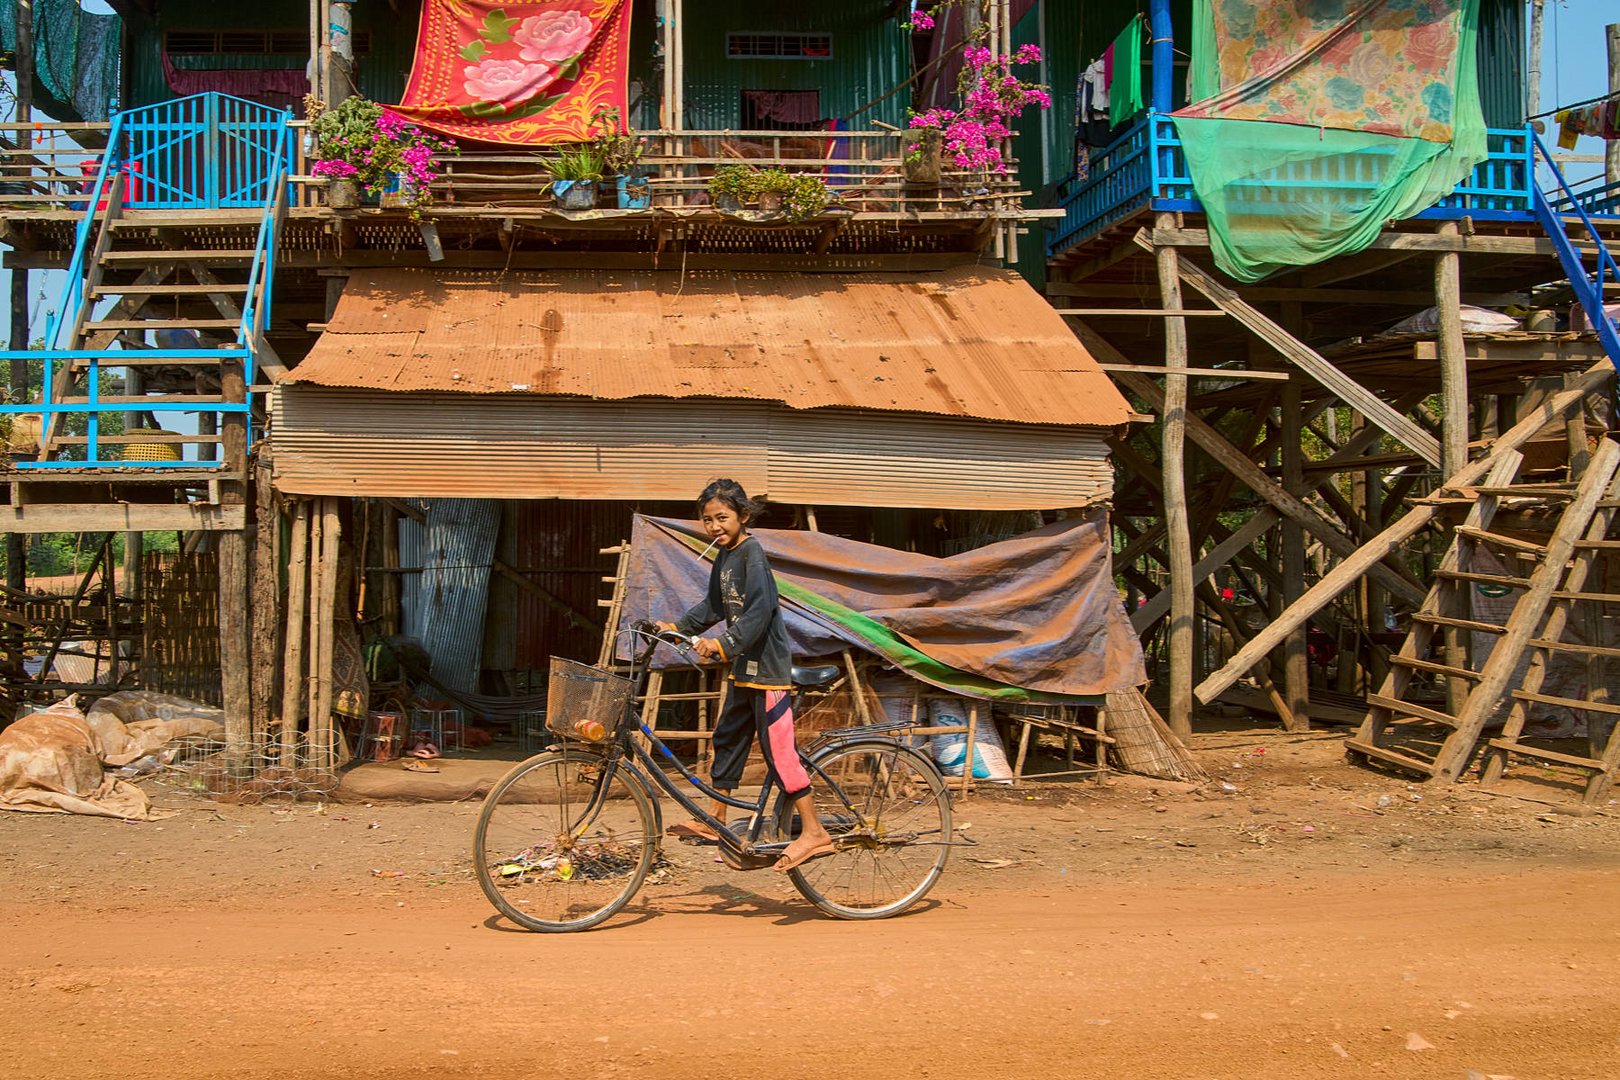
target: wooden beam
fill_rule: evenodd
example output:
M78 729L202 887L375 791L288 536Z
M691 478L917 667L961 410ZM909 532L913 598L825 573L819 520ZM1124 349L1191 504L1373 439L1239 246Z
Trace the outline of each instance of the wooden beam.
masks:
M1286 330L1191 262L1180 265L1180 277L1214 303L1226 310L1289 361L1365 416L1371 422L1434 465L1441 465L1441 449L1437 440L1410 418L1400 413ZM1137 234L1138 243L1146 245L1147 232L1143 230Z
M1332 569L1217 672L1206 679L1194 690L1200 701L1211 702L1253 665L1266 657L1291 632L1324 607L1409 538L1428 525L1441 509L1435 503L1413 506L1403 516ZM1502 455L1516 451L1548 424L1579 405L1586 394L1604 388L1614 376L1614 366L1606 359L1587 370L1573 386L1547 397L1491 445L1488 455L1469 463L1462 472L1447 480L1446 487L1467 486L1482 478Z
M1385 232L1367 246L1369 250L1416 251L1437 251L1452 250L1476 254L1557 257L1551 240L1522 237L1473 235L1450 239L1438 237L1431 233L1420 234L1396 232ZM1149 238L1154 246L1167 246L1208 248L1209 236L1207 229L1181 227L1173 229L1155 228Z
M33 534L59 532L238 531L246 527L246 508L242 505L221 506L198 503L176 504L74 504L33 504L22 506L0 506L0 532Z
M1259 371L1240 369L1190 368L1174 369L1177 374L1190 377L1237 381L1288 381L1290 377L1286 372ZM1106 372L1135 372L1151 376L1163 375L1173 370L1165 366L1105 363L1098 365Z
M1321 288L1302 285L1293 287L1257 285L1244 287L1243 294L1248 301L1265 303L1293 301L1320 306L1383 306L1422 309L1432 303L1432 294L1426 291L1386 290L1343 288ZM1147 301L1155 297L1147 284L1122 284L1069 281L1049 281L1042 290L1048 298L1129 299ZM1463 302L1488 307L1500 307L1523 299L1523 293L1505 292L1465 292Z

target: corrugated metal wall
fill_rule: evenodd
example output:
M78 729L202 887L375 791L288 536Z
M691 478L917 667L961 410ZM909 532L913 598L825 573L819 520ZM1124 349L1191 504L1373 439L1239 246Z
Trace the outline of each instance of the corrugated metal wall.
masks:
M431 658L431 672L439 682L463 692L477 692L482 664L481 652L492 559L501 520L500 503L484 499L437 498L421 500L415 505L427 515L421 527L407 520L401 530L401 565L421 567L421 573L405 575L403 604L405 634L419 640Z
M904 82L911 75L910 40L890 5L854 0L832 3L803 0L774 0L770 3L712 0L684 5L686 127L694 129L737 128L741 122L742 90L819 90L822 116L844 118ZM814 31L832 34L832 57L826 60L730 60L725 55L727 33L768 31ZM856 118L852 126L865 129L875 120L902 125L909 99L904 90Z
M1481 0L1478 57L1479 80L1483 114L1488 127L1517 127L1524 123L1526 107L1526 14L1524 0Z
M863 506L909 506L963 509L1054 509L1088 504L1111 496L1112 482L1103 431L846 410L795 411L762 403L687 401L596 402L571 399L339 390L295 385L280 388L272 395L277 488L294 493L366 496L686 500L721 471L778 501Z
M164 77L161 60L164 31L174 30L247 29L292 31L308 37L309 7L306 0L257 0L251 3L231 3L220 0L163 0L155 17L143 17L133 4L126 31L127 108L175 98ZM414 51L420 0L402 0L397 16L385 2L357 3L353 8L354 29L370 33L369 52L359 60L359 92L375 101L398 102L408 76ZM175 66L185 69L305 69L309 56L224 54L174 57Z

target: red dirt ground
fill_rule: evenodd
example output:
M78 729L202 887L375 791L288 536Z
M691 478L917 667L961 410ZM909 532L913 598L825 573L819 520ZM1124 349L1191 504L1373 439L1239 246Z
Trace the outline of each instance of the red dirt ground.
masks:
M675 872L602 929L569 937L521 933L495 917L471 877L467 851L477 804L234 807L159 792L181 815L159 823L0 814L0 1039L13 1076L54 1078L520 1078L642 1076L665 1078L1079 1077L1610 1080L1620 1074L1620 805L1581 819L1460 786L1435 792L1344 764L1338 736L1254 732L1200 736L1194 746L1219 781L1194 792L1126 777L1107 787L1083 780L977 794L956 808L981 847L961 850L923 907L890 922L851 925L822 918L769 870L743 875L713 864L711 850L670 845Z

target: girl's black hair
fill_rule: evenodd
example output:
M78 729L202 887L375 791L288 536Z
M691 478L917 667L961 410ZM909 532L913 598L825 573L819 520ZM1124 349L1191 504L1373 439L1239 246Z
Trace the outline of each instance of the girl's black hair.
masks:
M745 522L751 522L758 519L764 513L764 504L749 498L742 486L733 479L723 478L710 482L699 495L696 505L700 517L705 506L711 501L718 500L730 508Z

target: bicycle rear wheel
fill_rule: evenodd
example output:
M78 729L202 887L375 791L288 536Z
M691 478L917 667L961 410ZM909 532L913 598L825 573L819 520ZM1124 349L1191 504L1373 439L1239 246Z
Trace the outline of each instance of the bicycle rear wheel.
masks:
M951 808L943 777L924 755L893 740L871 740L829 747L812 758L812 786L817 812L839 849L833 854L807 862L787 872L800 893L822 911L843 919L877 919L899 914L923 898L937 881L948 860L952 831ZM797 834L791 805L783 803L779 827L782 838Z
M643 788L622 761L605 786L601 783L607 760L597 753L564 750L546 752L522 762L498 782L487 797L475 829L472 853L479 882L487 898L501 913L524 928L541 932L569 932L592 928L618 912L640 888L659 847L654 814Z

